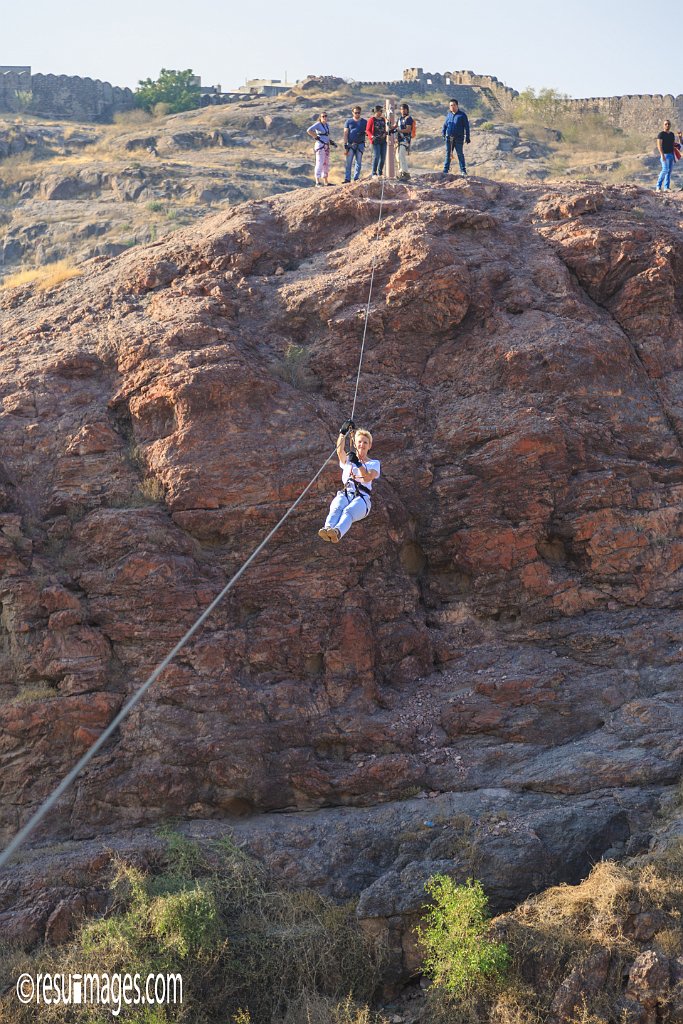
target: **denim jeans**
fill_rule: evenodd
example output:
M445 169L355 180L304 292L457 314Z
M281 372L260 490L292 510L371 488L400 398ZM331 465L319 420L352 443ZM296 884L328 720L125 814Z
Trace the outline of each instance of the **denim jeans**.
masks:
M352 164L355 162L354 182L358 180L360 176L364 149L364 145L351 146L348 151L346 156L345 179L348 183L351 179Z
M387 141L386 140L373 142L373 158L372 173L375 174L382 175L383 173L387 149Z
M669 190L670 186L671 171L674 165L674 154L663 154L661 158L662 169L659 175L657 186L658 189L664 188L665 190Z
M454 149L458 157L459 166L461 173L466 173L466 167L464 155L464 138L446 137L445 142L445 154L444 173L448 173L450 169L452 152Z
M365 518L369 514L370 500L369 496L365 498L359 496L350 501L344 491L339 491L332 501L325 524L325 528L337 527L342 537L347 533L353 523Z

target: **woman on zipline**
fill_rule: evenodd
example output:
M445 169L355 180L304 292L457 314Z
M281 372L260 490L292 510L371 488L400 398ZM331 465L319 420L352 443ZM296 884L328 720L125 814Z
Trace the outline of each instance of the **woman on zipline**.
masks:
M348 531L353 523L366 517L370 513L372 482L380 476L380 461L367 458L372 445L372 435L367 429L356 429L352 420L347 420L340 429L336 445L337 453L342 474L343 489L339 490L332 501L325 524L317 533L325 541L338 543ZM348 432L353 431L351 451L347 454L345 443Z

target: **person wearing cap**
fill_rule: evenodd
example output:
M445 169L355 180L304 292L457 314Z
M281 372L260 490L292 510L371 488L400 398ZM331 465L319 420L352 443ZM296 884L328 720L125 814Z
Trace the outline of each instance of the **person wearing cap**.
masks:
M350 182L353 165L355 164L354 182L358 180L360 176L366 136L367 121L361 117L361 109L358 105L352 109L352 117L347 120L344 129L343 140L346 157L346 161L344 183Z
M314 150L315 156L315 184L326 186L330 184L328 180L330 157L330 146L337 146L331 139L327 113L322 111L317 122L307 129L307 134L315 140Z
M442 129L442 135L445 141L445 160L443 170L444 174L449 173L452 156L454 149L458 157L461 176L467 178L467 173L463 145L470 143L470 125L465 111L460 110L458 100L452 99L449 104L449 110Z
M675 160L674 146L676 145L676 134L671 131L671 123L668 119L663 122L663 130L657 135L657 146L661 161L661 169L655 191L669 191L671 175ZM680 146L683 137L679 130L678 135L678 145Z

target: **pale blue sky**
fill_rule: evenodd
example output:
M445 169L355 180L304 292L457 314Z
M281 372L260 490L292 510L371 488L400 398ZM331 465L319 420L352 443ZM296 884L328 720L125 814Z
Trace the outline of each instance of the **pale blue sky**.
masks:
M137 0L118 0L107 6L92 0L33 0L26 5L0 0L0 64L30 64L35 72L89 75L134 88L140 78L156 77L162 67L193 69L206 85L220 83L225 90L243 83L246 77L302 78L307 74L327 73L360 79L400 78L404 67L421 66L433 72L467 69L496 76L514 89L553 87L574 96L683 92L681 41L683 34L683 7L678 0L644 4L629 0L575 0L568 4L550 0L468 0L446 4L440 0L420 5L401 0L375 7L364 0L315 4L312 0Z

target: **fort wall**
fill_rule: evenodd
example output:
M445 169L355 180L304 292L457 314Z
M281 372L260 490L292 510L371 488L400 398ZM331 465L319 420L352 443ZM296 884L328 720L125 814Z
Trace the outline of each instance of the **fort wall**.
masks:
M651 132L660 130L662 121L667 118L671 120L673 130L683 128L683 95L628 95L616 97L580 99L571 99L566 101L567 111L578 119L587 114L598 114L616 127L629 131L638 131Z
M0 113L28 113L43 117L104 122L111 121L115 113L132 109L135 103L131 89L114 87L110 83L85 77L32 74L30 68L0 69ZM404 70L401 80L356 82L355 86L379 94L386 93L400 97L412 94L444 93L471 107L476 103L490 107L492 112L508 110L519 94L493 76L476 74L470 70L434 72L415 67ZM683 128L683 95L628 95L624 96L566 99L566 111L578 119L587 114L598 114L615 127L630 131L640 130L649 133L661 129L661 122L668 117L674 129ZM221 96L209 102L223 101Z
M134 105L133 92L128 88L113 87L110 83L85 77L33 74L29 71L11 71L0 72L0 112L11 113L27 113L43 117L104 122L110 121L115 113L132 109Z
M611 124L626 131L643 131L648 133L660 130L663 119L670 118L673 128L683 128L683 96L634 94L622 96L567 99L564 104L568 113L576 116L577 120L588 114L600 115ZM419 67L404 70L402 82L404 92L411 91L427 92L432 91L445 92L458 98L457 89L464 86L484 91L487 97L491 98L503 109L508 108L519 94L492 76L475 74L471 71L457 71L440 73L428 72Z

